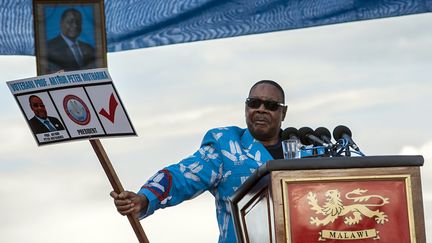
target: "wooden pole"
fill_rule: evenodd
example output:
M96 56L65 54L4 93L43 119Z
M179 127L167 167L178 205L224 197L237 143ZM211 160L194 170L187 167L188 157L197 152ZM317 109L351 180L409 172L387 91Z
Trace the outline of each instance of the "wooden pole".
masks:
M91 139L90 142L103 168L113 188L116 193L120 193L124 191L124 190L118 177L99 139ZM130 215L126 215L140 243L149 243L144 231L138 219Z

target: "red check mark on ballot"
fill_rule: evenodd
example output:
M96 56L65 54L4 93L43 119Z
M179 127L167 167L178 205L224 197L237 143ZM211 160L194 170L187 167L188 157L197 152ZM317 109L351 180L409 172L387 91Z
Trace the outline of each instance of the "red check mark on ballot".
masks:
M109 106L109 114L103 107L99 112L99 114L105 117L113 123L114 123L115 116L115 112L118 105L118 103L115 98L113 92L110 97Z

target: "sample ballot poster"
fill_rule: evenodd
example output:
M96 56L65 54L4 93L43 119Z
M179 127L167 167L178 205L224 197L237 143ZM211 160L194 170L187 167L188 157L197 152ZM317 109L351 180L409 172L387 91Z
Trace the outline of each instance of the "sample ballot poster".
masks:
M117 136L137 135L106 68L94 69L58 73L31 78L7 82L8 86L15 98L34 136L38 145L43 145L73 140Z

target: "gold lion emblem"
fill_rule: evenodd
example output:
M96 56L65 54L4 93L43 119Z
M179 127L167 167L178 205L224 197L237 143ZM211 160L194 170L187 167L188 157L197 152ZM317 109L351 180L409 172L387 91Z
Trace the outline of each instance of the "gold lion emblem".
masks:
M362 219L362 215L363 215L369 218L375 218L375 221L379 224L383 224L388 221L387 215L377 209L378 210L372 210L367 207L378 207L389 203L389 199L378 195L362 195L368 191L359 188L345 194L345 198L357 203L357 204L344 205L340 197L340 192L336 189L326 191L325 195L326 197L326 201L323 206L319 205L315 193L309 192L307 196L308 203L315 212L324 216L324 218L312 217L310 219L310 224L318 226L321 225L326 225L335 221L339 217L352 213L352 216L344 216L344 223L347 225L351 225L358 224ZM382 202L379 204L364 204L358 203L367 201L371 198L379 198ZM358 195L353 197L352 195Z

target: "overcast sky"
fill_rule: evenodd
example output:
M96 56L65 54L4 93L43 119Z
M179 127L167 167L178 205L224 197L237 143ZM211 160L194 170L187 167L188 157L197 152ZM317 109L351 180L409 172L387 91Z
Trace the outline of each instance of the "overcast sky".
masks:
M426 164L421 168L426 225L426 229L432 229L432 130L431 126L432 83L430 79L432 60L432 32L430 28L432 14L418 15L327 26L265 34L112 53L108 55L109 70L121 98L138 133L138 137L113 138L101 140L125 188L134 192L156 171L193 153L198 147L205 132L210 128L231 125L244 126L244 101L251 85L260 79L274 79L285 88L289 109L283 127L324 126L331 130L341 124L348 126L353 133L353 137L364 153L370 155L422 154ZM36 76L35 58L23 56L0 56L0 101L2 105L0 164L0 241L5 243L136 242L136 238L126 218L118 215L109 196L111 187L89 143L84 141L37 147L25 120L4 81ZM180 242L217 242L218 232L213 198L208 192L199 197L175 207L158 211L150 217L141 221L151 243ZM432 232L427 232L431 240Z

